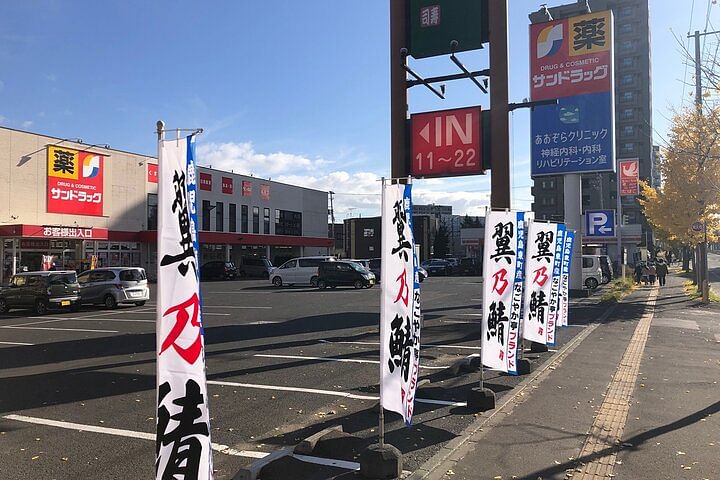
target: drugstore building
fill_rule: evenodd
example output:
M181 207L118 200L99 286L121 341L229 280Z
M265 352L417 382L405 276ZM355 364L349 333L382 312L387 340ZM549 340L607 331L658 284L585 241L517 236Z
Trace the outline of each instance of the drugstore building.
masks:
M78 139L61 139L0 126L0 258L3 262L0 271L0 282L5 282L14 270L41 270L44 256L52 256L57 268L86 269L93 255L101 266L143 266L152 279L156 268L157 208L157 158L119 150L103 145L89 145ZM328 238L328 193L249 176L198 167L199 197L197 201L202 263L211 260L239 261L242 256L266 257L276 264L294 256L328 254L334 242Z

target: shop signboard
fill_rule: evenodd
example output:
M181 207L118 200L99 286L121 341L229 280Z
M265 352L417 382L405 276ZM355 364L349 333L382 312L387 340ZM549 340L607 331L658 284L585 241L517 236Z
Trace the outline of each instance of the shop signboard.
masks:
M410 0L409 7L408 34L409 53L416 59L429 57L482 48L482 44L488 42L488 27L487 0L460 1L456 0ZM453 41L457 42L456 46L450 45Z
M242 181L242 196L245 197L251 197L252 195L253 188L252 186L252 182L248 181Z
M47 170L47 213L54 213L93 216L102 216L104 200L104 156L93 152L77 150L53 145L48 147Z
M619 161L620 191L621 196L634 196L639 195L639 159L623 160Z
M615 135L613 61L613 18L610 10L530 25L530 79L531 101L558 99L558 104L536 106L531 112L532 176L615 171Z
M158 183L158 166L157 164L147 163L147 181L150 183Z
M260 193L261 199L266 200L270 200L270 185L266 184L261 184L260 187Z
M212 191L212 176L210 173L200 172L199 175L199 186L201 190L210 191Z
M481 107L474 107L419 113L411 116L411 174L415 177L444 177L483 174L482 125Z
M233 179L230 177L224 177L224 175L221 179L221 183L222 193L227 194L232 194L233 192Z

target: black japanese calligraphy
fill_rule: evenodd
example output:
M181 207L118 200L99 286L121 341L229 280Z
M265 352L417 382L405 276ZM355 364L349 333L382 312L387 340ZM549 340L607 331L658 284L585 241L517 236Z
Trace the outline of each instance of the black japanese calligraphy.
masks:
M490 312L489 313L487 325L487 341L496 336L499 343L504 346L505 339L504 338L504 332L505 326L509 321L508 317L505 315L506 305L502 302L492 302L489 308Z
M53 164L53 172L59 172L63 174L74 174L75 169L74 156L72 152L60 150L55 150Z
M174 255L164 255L161 262L161 266L170 265L176 263L180 263L177 267L181 275L185 276L190 267L196 272L194 245L188 208L185 183L185 174L176 172L173 177L173 181L175 192L175 198L172 204L172 211L177 214L177 218L181 236L179 244L181 253Z
M514 226L512 222L504 223L500 223L496 224L492 236L495 242L495 252L489 257L497 263L501 258L506 260L508 264L512 264L512 258L515 254L514 250L510 248L511 242L514 235Z
M407 381L408 377L411 358L411 349L413 340L411 337L411 329L410 318L396 315L390 326L392 330L390 334L389 346L390 358L388 361L388 366L390 373L394 372L395 368L400 367L404 379Z
M544 325L545 321L546 314L546 310L548 306L545 293L541 291L532 292L529 306L529 315L530 319L537 319L538 322Z
M537 253L531 257L534 259L544 259L548 263L550 263L553 256L553 251L551 251L551 244L554 248L553 242L554 238L554 233L551 231L541 231L537 233L535 241L537 248Z
M605 19L601 17L581 21L575 24L574 31L575 34L573 39L574 43L573 47L575 51L583 49L590 50L595 46L600 47L604 47L606 43L605 23Z
M405 236L405 229L408 223L407 214L402 200L398 200L393 206L394 212L394 216L392 222L396 225L397 233L397 245L390 251L393 255L398 254L404 261L408 261L409 257L409 252L412 248L410 241Z
M163 403L164 399L171 393L170 383L166 382L159 386L158 412L156 450L157 455L156 470L161 467L160 448L172 445L165 467L160 478L164 480L175 480L179 477L187 480L198 478L203 445L198 437L209 437L209 425L204 422L196 422L203 415L199 407L204 404L204 399L198 383L191 379L186 382L185 389L185 396L175 399L172 403L182 408L178 413L171 415L168 409ZM177 422L177 426L170 432L168 428L171 420Z

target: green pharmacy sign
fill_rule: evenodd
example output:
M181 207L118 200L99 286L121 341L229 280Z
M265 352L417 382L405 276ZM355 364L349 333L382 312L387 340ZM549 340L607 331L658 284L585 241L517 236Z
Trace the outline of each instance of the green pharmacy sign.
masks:
M417 59L482 48L483 43L488 41L487 0L409 0L408 42L410 55ZM453 49L451 45L452 40L457 41L457 46Z

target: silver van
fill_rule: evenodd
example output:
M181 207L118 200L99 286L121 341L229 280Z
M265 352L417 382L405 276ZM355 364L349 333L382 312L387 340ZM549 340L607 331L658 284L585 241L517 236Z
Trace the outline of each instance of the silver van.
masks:
M134 304L142 307L149 298L150 293L147 281L147 277L144 269L137 267L109 267L85 271L77 276L80 287L80 304L102 304L109 309L113 309L119 304Z
M308 284L313 287L317 287L318 269L319 265L325 261L335 261L337 257L331 256L314 256L310 257L301 257L288 260L279 267L273 269L270 273L270 281L274 286L279 287L285 285L304 284Z

